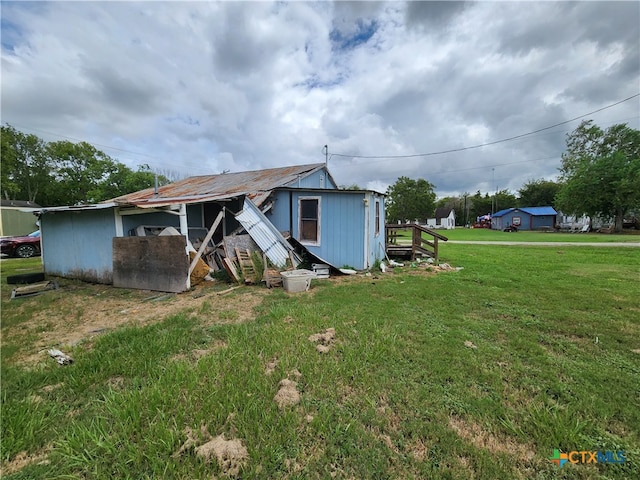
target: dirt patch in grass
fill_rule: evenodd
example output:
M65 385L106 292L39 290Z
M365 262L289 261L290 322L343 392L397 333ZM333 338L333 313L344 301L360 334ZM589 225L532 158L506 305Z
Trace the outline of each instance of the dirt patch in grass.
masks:
M481 426L471 420L453 416L449 419L449 427L453 430L463 439L473 444L476 448L485 449L494 454L505 454L511 456L515 456L518 461L522 463L527 463L533 460L534 456L534 451L533 447L518 443L513 439L506 437L499 437L487 431Z
M420 437L414 440L405 445L405 449L408 454L417 460L421 462L426 459L428 454L429 448Z
M5 475L9 475L18 472L27 466L34 463L42 465L43 464L49 464L48 455L51 449L49 446L41 451L29 454L25 451L19 452L11 461L4 463L0 466L0 478L4 478Z
M125 386L125 378L121 376L116 376L112 377L107 380L107 384L111 389L116 390L123 390Z
M299 393L297 389L297 382L287 379L282 379L279 384L279 389L274 398L274 400L280 409L295 405L299 403L301 398Z
M215 340L208 348L200 349L194 349L188 352L175 355L170 359L176 361L185 361L198 362L202 358L214 352L227 347L226 341L219 340Z
M206 462L216 461L223 474L230 477L237 477L244 466L249 456L246 448L241 440L237 439L225 439L224 434L219 435L214 438L210 435L205 425L200 428L200 437L189 427L185 428L186 441L173 456L175 458L192 449L197 456L202 458ZM201 441L206 442L196 447Z
M220 435L200 446L195 448L195 454L208 462L215 458L223 474L233 477L237 477L248 456L248 451L241 441L237 439L225 440L224 435Z
M273 356L267 363L265 369L265 375L271 375L275 370L279 362L277 357Z
M316 347L317 351L321 353L327 353L330 349L334 342L335 336L335 328L329 328L324 331L320 333L314 334L308 337L309 341L317 344Z
M254 308L261 303L268 290L251 287L244 287L226 295L219 295L209 286L197 286L194 290L179 294L165 294L158 292L123 290L108 286L88 284L80 288L63 288L55 293L58 298L17 326L3 332L2 345L20 343L20 349L13 358L16 364L31 367L38 363L50 361L46 351L53 346L61 349L83 343L86 348L91 348L91 338L123 326L143 326L163 321L169 316L191 311L191 315L198 318L204 326L225 323L241 323L252 320L255 316ZM38 301L35 297L25 301Z

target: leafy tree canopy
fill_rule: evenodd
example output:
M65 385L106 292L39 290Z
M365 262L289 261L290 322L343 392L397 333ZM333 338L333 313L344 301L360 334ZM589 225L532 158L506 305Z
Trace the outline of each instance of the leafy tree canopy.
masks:
M523 207L548 206L555 206L555 198L561 188L561 184L559 183L542 179L537 180L529 180L519 191L518 206Z
M566 213L615 219L615 231L621 231L624 216L630 211L640 209L640 131L628 127L624 124L614 125L604 130L589 120L581 123L567 138L567 151L562 155L561 179L563 184L557 196L557 206Z
M2 163L1 178L2 195L7 199L32 201L43 206L53 206L95 203L154 186L155 175L147 165L139 167L136 172L85 142L74 143L67 141L62 141L46 143L35 135L22 133L9 125L2 125L1 130ZM165 176L159 174L158 179L160 184L170 183Z
M399 178L396 182L387 189L387 206L386 210L387 216L387 220L391 222L419 220L423 222L432 215L434 211L436 198L434 185L423 179L414 180L404 176Z

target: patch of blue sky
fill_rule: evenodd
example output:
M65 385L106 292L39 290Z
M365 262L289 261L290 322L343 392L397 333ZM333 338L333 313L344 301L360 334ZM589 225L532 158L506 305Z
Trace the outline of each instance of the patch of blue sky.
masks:
M367 43L374 35L377 31L379 26L377 21L373 20L367 23L361 20L357 20L357 28L355 32L349 35L344 35L339 29L333 29L330 33L330 38L334 50L352 50L363 44Z
M20 43L22 36L22 31L18 25L3 17L0 22L1 36L1 40L2 48L6 51L12 53L16 44Z
M317 89L330 88L342 84L344 80L344 77L340 76L333 78L324 80L319 78L316 74L303 81L295 86L305 86L308 90Z

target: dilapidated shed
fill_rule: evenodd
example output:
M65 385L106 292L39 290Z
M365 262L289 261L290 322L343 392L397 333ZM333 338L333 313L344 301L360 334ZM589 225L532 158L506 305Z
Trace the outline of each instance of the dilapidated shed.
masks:
M225 238L243 233L255 236L260 249L276 264L283 251L302 250L312 258L336 267L348 266L357 269L367 269L384 256L384 195L369 190L340 190L324 163L233 173L190 177L165 186L138 191L100 204L46 208L39 210L41 224L44 268L47 274L127 287L166 291L182 291L189 288L194 261L187 251L189 245L215 269L215 250L223 245ZM259 245L260 241L272 242L268 245ZM280 248L272 248L275 241ZM169 231L179 235L167 235Z

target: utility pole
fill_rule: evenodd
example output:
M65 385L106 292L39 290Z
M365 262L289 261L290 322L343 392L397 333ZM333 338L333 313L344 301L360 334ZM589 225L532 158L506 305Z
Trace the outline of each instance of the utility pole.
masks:
M492 182L491 186L493 189L493 185L495 184L495 168L492 168ZM494 210L494 206L495 196L495 192L492 196L492 206L491 215L493 218Z

